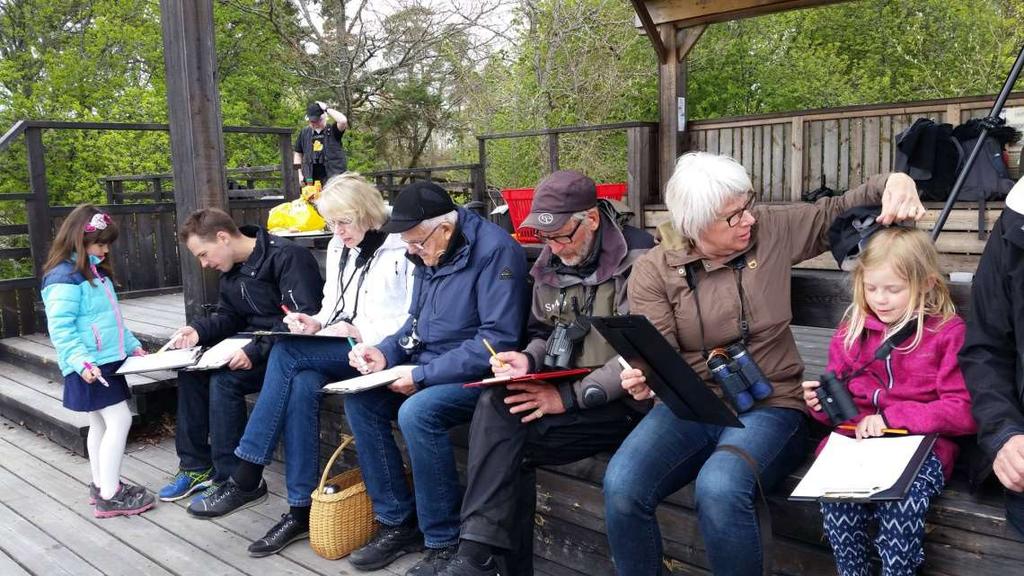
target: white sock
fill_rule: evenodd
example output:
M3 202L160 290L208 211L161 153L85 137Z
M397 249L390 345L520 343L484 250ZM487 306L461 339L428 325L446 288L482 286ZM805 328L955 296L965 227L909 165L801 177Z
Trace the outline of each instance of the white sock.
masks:
M120 485L120 470L126 442L132 419L131 413L125 400L117 404L101 409L99 413L103 420L106 428L101 441L98 452L100 479L99 485L101 497L108 500L115 495Z
M92 411L88 413L90 426L87 437L87 447L92 478L92 482L97 488L100 484L100 466L99 462L100 444L106 428L103 419L100 415L99 411Z

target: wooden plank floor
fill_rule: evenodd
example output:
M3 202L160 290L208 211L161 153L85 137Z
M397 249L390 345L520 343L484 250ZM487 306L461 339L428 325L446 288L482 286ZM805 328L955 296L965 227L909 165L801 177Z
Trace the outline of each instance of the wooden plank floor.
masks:
M9 421L0 419L0 574L67 575L174 575L178 574L237 575L290 574L300 576L323 574L390 576L403 574L420 556L408 555L381 572L357 572L345 560L329 561L316 556L306 542L295 543L280 554L258 559L247 556L247 544L263 535L287 509L281 469L272 467L265 473L271 496L262 504L219 520L205 521L189 518L184 509L185 503L158 503L156 508L140 516L96 520L86 499L90 474L88 461ZM130 444L122 468L122 477L157 491L177 466L172 439L156 444Z

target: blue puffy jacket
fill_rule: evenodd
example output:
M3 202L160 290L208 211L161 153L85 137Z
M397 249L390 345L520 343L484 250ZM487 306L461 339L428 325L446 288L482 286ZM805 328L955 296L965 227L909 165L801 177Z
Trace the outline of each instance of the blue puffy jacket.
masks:
M528 309L529 297L525 251L504 230L469 211L459 207L454 251L440 265L433 267L418 265L414 273L414 283L409 319L395 334L384 339L378 346L391 366L406 363L418 364L411 374L417 388L438 384L468 382L478 379L490 373L489 354L481 340L486 339L498 350L519 350ZM397 342L411 331L414 318L422 347L411 355Z
M50 338L58 354L58 364L62 374L66 376L73 372L83 373L85 361L98 366L122 360L142 346L140 342L125 326L111 279L105 276L94 267L94 274L98 277L90 283L75 267L71 260L67 260L49 271L43 278L42 295Z

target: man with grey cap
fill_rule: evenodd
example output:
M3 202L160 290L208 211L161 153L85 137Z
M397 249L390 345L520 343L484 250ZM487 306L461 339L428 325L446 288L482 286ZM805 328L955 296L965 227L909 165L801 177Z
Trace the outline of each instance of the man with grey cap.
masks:
M348 119L342 112L332 108L322 102L316 101L308 105L305 118L309 124L299 132L294 145L293 165L298 172L299 181L318 181L324 184L331 177L345 172L347 168L347 158L341 143L342 137L348 126ZM328 116L335 121L333 125L327 123Z
M520 345L528 307L525 251L505 231L463 207L457 207L444 189L431 182L415 182L403 188L395 201L390 220L380 231L400 234L407 245L407 257L416 264L408 321L396 332L373 347L358 345L350 353L350 364L365 373L396 366L401 377L388 386L345 396L345 413L356 440L363 477L381 529L367 545L353 552L349 562L359 570L379 570L404 554L428 548L426 558L409 569L407 576L432 575L434 562L453 557L458 544L460 495L459 480L448 429L470 421L481 389L462 386L488 375L490 356L485 341L502 350L514 349ZM406 481L402 458L391 428L396 419L406 444L413 475L413 490Z
M499 555L508 564L502 574L532 574L532 549L536 466L565 464L618 447L649 407L649 401L636 402L621 388L616 353L590 325L590 317L627 314L626 283L633 262L655 244L649 234L624 224L625 216L608 201L598 200L594 181L577 171L557 171L538 183L530 213L522 225L533 228L545 246L531 272L534 282L527 344L524 350L499 352L490 364L495 376L512 376L569 368L590 368L594 371L581 379L513 384L488 388L478 401L471 426L466 492L463 502L459 552L453 560L438 568L439 575L497 575Z

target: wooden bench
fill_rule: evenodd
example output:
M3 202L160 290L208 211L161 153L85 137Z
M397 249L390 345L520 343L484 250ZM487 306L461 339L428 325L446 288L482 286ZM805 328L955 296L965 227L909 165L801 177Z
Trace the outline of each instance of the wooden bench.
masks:
M562 466L539 469L534 547L537 574L602 576L614 574L604 526L604 510L601 483L610 453ZM1006 524L1000 491L993 482L975 495L969 491L964 473L959 471L943 493L932 505L926 526L926 560L922 574L955 576L969 573L975 576L1016 574L1024 563L1024 540ZM822 532L820 513L816 504L790 502L785 499L802 476L811 460L810 456L805 464L782 483L769 499L775 538L773 565L775 574L835 574L832 554ZM793 276L794 331L810 378L819 374L826 362L828 339L849 301L843 273L817 270L795 270ZM710 574L695 512L692 485L670 496L659 508L658 515L664 542L665 564L673 574L698 575ZM341 397L329 397L324 403L321 418L322 453L325 457L336 447L339 434L348 433ZM465 468L466 427L453 430L459 468ZM967 309L970 285L952 285L953 296L963 311ZM343 466L355 465L355 454L347 454ZM826 431L818 426L815 434L820 438Z

